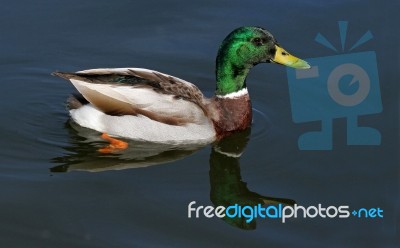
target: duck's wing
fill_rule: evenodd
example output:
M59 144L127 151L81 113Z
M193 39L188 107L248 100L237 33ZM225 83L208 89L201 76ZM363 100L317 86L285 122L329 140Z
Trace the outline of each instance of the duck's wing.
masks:
M194 85L184 80L162 73L156 71L138 68L117 68L115 69L96 69L81 71L74 73L55 72L54 75L70 80L80 93L92 104L105 113L111 115L144 115L153 120L173 125L180 125L188 123L198 123L203 121L206 114L206 105L204 97L201 91Z

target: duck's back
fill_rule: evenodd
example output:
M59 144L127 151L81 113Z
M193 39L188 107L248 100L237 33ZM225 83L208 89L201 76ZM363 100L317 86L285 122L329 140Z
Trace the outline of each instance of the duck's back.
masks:
M165 74L149 70L137 68L120 68L118 69L96 69L71 73L54 73L57 75L69 79L78 90L90 104L70 110L71 117L82 126L94 129L101 132L106 132L112 135L135 139L166 143L191 143L195 140L202 142L208 142L215 139L215 131L212 124L207 115L206 105L207 101L199 89L194 85L181 79Z

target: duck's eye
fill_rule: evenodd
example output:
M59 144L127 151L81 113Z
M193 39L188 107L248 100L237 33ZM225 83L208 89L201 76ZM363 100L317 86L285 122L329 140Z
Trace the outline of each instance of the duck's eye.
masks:
M261 38L255 38L254 37L253 42L256 46L260 46L263 45L263 42Z

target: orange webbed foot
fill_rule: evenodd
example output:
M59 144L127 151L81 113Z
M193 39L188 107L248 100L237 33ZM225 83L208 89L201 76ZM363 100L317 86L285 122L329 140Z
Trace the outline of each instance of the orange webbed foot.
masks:
M120 151L125 149L128 147L128 143L118 139L110 137L107 133L103 133L101 136L101 137L111 143L110 144L97 150L101 153L107 154Z

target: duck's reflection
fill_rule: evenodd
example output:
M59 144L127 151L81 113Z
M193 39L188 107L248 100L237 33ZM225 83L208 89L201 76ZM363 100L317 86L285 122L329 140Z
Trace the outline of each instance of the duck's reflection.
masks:
M261 195L255 192L250 191L247 187L247 183L242 181L240 170L240 157L244 151L250 136L250 128L242 132L234 134L213 145L210 157L210 183L211 187L210 198L212 202L215 206L222 206L226 207L235 205L236 204L241 207L248 206L252 206L253 207L259 204L264 205L283 203L282 204L294 205L295 201L290 199L279 198L266 196ZM256 228L256 220L254 219L247 223L248 218L243 216L234 218L224 217L223 220L228 223L239 228L250 230Z
M54 158L52 162L61 164L50 169L53 172L65 172L77 170L94 172L143 167L152 165L161 164L181 159L204 147L200 145L179 147L179 146L153 144L142 142L131 142L128 149L119 154L105 155L100 155L97 150L103 143L97 132L83 128L72 123L68 123L67 125L71 131L71 136L73 146L65 147L69 154L61 157ZM240 159L250 138L251 130L250 128L242 132L234 134L219 141L212 144L212 148L209 161L210 165L210 183L211 187L210 198L212 203L216 206L221 206L228 207L236 204L239 206L255 206L259 204L266 205L281 203L291 205L295 204L294 200L288 199L265 196L259 194L251 191L247 188L247 183L243 182L240 171ZM250 230L256 228L256 219L247 223L248 218L242 217L231 218L225 217L222 219L229 224L242 229Z
M184 158L205 146L206 145L186 145L184 146L152 143L136 141L130 141L128 149L124 150L119 153L113 154L102 154L97 151L106 143L100 136L98 132L82 127L71 121L66 123L66 127L69 132L70 142L73 146L63 147L69 153L64 156L53 158L51 162L61 164L50 169L53 172L83 171L96 172L112 170L118 170L144 167L171 162Z

